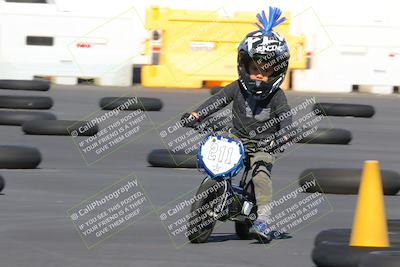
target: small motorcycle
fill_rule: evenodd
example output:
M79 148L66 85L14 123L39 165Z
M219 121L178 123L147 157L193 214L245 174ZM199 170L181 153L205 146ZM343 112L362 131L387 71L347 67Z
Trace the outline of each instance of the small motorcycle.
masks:
M195 200L191 207L187 229L187 236L191 243L206 243L214 228L217 221L234 221L236 233L240 239L244 240L251 239L252 235L248 232L253 222L257 217L257 209L253 184L252 179L248 179L248 175L250 168L250 161L246 156L244 147L238 137L228 133L219 135L212 133L205 138L200 144L198 149L197 158L198 166L200 170L204 171L207 175L200 185L194 198ZM244 167L244 171L238 184L233 183L234 179Z

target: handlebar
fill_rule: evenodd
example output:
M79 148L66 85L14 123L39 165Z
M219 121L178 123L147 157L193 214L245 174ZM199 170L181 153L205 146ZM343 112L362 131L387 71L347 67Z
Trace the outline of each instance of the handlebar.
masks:
M220 122L224 122L227 117L214 117L212 116L207 118L200 122L196 122L195 125L186 128L192 128L200 134L205 135L213 133L213 134L224 135L224 133L232 133L232 125L225 125ZM246 150L253 151L260 150L272 154L279 153L283 153L285 149L284 148L285 143L278 143L272 137L271 140L266 139L262 140L258 140L249 138L240 138L240 140L246 148ZM290 140L286 141L289 142Z

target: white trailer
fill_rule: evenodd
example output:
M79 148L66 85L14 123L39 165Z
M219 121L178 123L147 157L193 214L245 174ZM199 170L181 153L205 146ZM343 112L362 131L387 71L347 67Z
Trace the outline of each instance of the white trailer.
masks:
M293 90L302 91L335 92L351 92L355 90L381 94L391 94L400 84L400 24L398 17L398 2L383 0L378 2L374 1L349 1L339 0L337 1L312 1L311 10L307 16L301 16L306 20L298 20L299 31L305 34L311 61L310 68L306 70L295 70L293 74Z
M143 50L141 46L146 33L142 23L142 19L134 6L121 8L117 6L112 7L85 1L86 7L72 0L65 1L35 0L0 0L0 79L32 79L37 76L42 77L51 77L53 82L63 84L76 84L79 79L93 79L96 84L101 85L127 86L132 84L132 64L144 64L148 62L141 54Z

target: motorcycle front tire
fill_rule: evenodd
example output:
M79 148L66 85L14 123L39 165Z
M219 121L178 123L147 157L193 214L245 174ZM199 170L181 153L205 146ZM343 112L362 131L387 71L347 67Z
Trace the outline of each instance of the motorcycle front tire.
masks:
M207 215L206 216L207 210L203 210L202 207L212 200L218 197L220 193L219 191L211 193L205 198L201 198L197 200L192 204L190 211L192 215L196 211L197 211L195 216L191 216L189 221L188 232L188 238L191 243L207 243L216 223L216 220ZM200 195L205 192L210 188L217 185L217 181L210 179L206 179L200 186L196 194L196 195ZM207 226L202 225L206 220L211 220L211 223L205 225Z

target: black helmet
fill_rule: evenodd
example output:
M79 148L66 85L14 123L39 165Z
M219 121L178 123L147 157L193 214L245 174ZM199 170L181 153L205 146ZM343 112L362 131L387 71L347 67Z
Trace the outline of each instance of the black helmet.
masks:
M239 45L238 50L238 67L239 81L247 92L262 99L265 98L277 89L278 89L284 80L288 66L290 54L287 44L284 38L272 30L272 28L280 24L287 19L284 17L280 19L281 11L279 8L269 7L269 19L268 21L263 10L261 14L257 14L257 18L261 24L256 23L259 29L246 35ZM255 81L250 79L249 66L251 61L255 62L258 66L262 66L263 71L267 73L268 79L266 82L262 81Z

